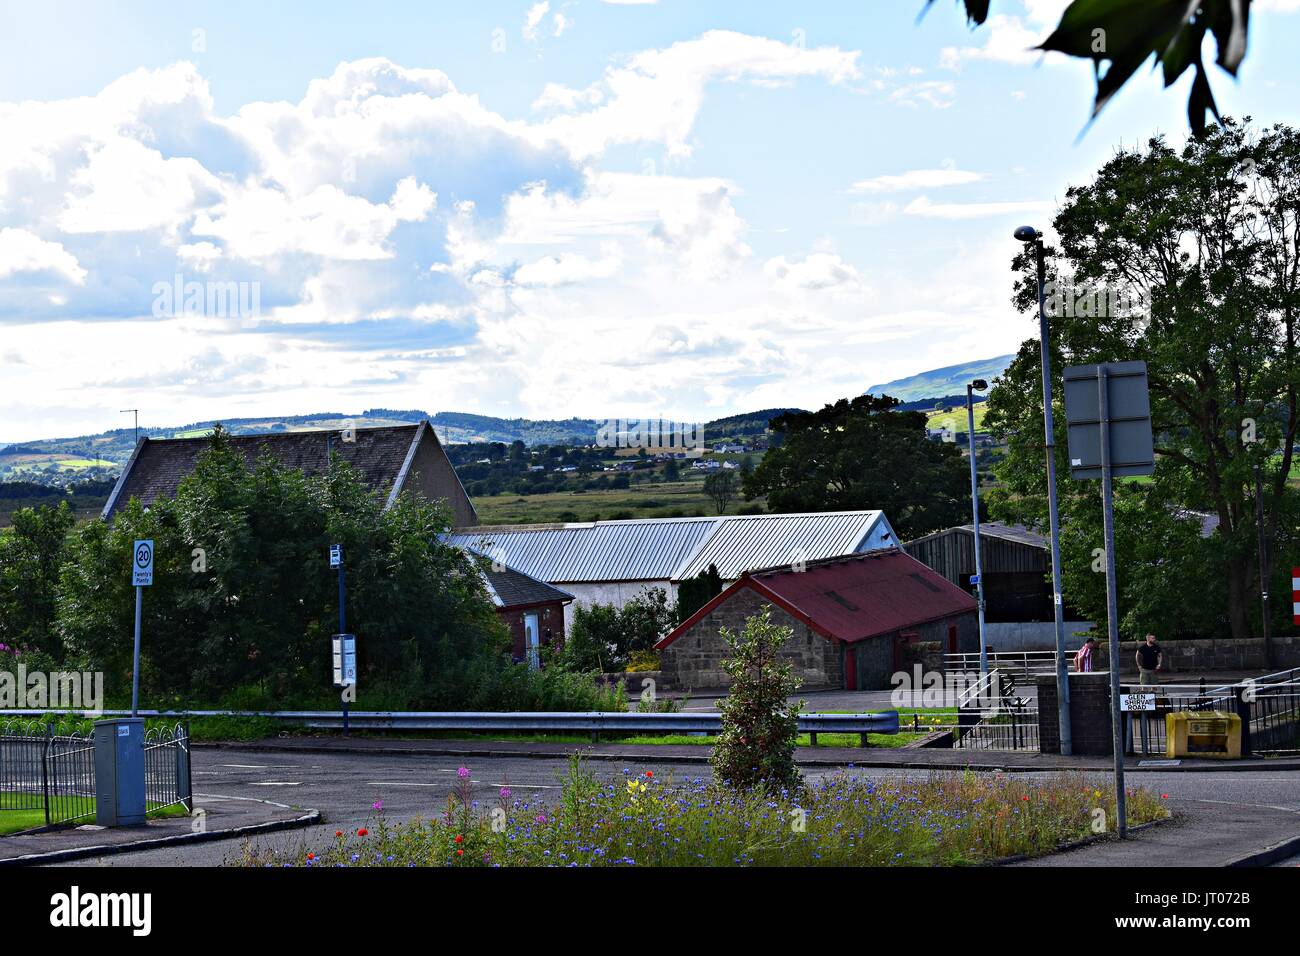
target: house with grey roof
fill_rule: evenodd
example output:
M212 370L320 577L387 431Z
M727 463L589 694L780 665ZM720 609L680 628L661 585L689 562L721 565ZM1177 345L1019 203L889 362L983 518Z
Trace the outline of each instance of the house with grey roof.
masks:
M490 526L456 529L447 540L569 592L576 600L565 608L570 623L575 604L609 603L620 607L649 588L660 587L675 601L679 584L715 566L724 582L735 581L748 571L782 565L801 566L810 561L895 546L899 541L882 511L746 515L688 518L654 518L517 526Z
M478 558L477 564L487 590L500 618L510 631L513 659L517 662L526 662L533 668L540 666L541 648L554 646L563 642L565 635L565 606L574 600L573 594L465 548Z
M409 425L342 430L305 430L230 437L231 446L242 453L251 468L262 454L269 454L282 464L310 475L325 472L333 452L358 470L366 484L391 505L404 490L430 500L447 502L455 526L476 525L478 518L473 506L431 425L425 421ZM174 497L181 479L192 472L199 456L210 445L207 438L158 439L140 437L101 514L109 520L134 498L147 507L159 499Z

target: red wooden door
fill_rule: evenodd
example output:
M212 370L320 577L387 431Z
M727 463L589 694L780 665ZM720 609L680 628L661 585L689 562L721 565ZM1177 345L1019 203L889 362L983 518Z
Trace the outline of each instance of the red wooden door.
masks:
M856 647L846 646L844 654L844 689L852 691L857 690L857 651Z

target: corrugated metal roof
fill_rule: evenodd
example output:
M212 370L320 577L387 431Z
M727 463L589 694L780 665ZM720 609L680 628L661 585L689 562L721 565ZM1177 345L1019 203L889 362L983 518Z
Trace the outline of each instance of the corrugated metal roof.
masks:
M543 581L557 582L680 580L700 574L714 564L724 579L735 579L746 571L852 553L861 547L881 515L881 511L845 512L691 518L638 519L548 526L464 529L448 537L449 543L479 551Z
M1046 536L1029 527L1021 525L1014 525L990 521L986 522L982 521L980 527L981 535L989 535L1033 547L1047 549L1048 541ZM974 532L973 524L961 526L962 531Z
M674 580L685 580L706 571L714 564L723 580L734 580L747 571L795 564L852 553L858 550L881 515L880 510L850 512L809 513L725 517L715 532L674 576Z
M457 532L447 539L453 544L474 549L536 578L550 582L572 582L669 580L677 569L715 529L718 518L691 519L649 519L625 521L606 521L524 530L516 528L498 531L488 528Z

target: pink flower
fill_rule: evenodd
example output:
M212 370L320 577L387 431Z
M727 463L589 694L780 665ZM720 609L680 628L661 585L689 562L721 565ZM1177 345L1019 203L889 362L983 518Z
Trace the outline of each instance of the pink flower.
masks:
M469 769L464 767L460 767L457 771L458 778L464 779L469 777L470 773Z

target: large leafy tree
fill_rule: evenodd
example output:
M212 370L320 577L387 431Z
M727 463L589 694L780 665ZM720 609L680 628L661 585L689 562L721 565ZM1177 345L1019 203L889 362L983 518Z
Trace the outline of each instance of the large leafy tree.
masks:
M238 688L259 688L273 700L309 699L329 688L328 638L338 627L336 579L327 566L328 545L342 542L346 561L349 630L358 634L363 694L385 686L407 705L465 700L473 682L485 679L501 659L506 635L467 556L439 540L450 524L442 507L404 496L388 509L347 463L335 458L327 475L310 477L266 457L250 468L219 428L192 473L181 482L175 499L157 502L147 511L135 500L110 523L94 521L79 531L63 566L59 594L59 625L71 656L110 675L109 692L128 686L133 600L128 572L133 539L155 539L155 578L144 603L142 685L159 702L213 701Z
M1285 622L1285 556L1294 553L1300 516L1297 491L1287 483L1297 436L1297 315L1300 311L1300 133L1282 125L1257 134L1230 119L1177 151L1157 137L1141 149L1121 150L1100 169L1092 183L1070 189L1054 223L1061 247L1049 251L1052 288L1076 290L1089 309L1054 308L1051 329L1057 403L1064 365L1136 359L1147 361L1158 463L1152 481L1119 484L1116 558L1129 627L1250 637L1259 625L1255 475L1261 476L1276 620ZM1004 516L1045 523L1041 397L1036 340L1027 342L990 396L986 427L1010 443L992 510ZM1062 549L1066 589L1073 603L1099 618L1104 615L1104 584L1094 550L1101 546L1099 484L1068 479L1064 414L1057 406L1057 444L1064 531ZM1027 311L1037 305L1032 261L1023 253L1012 264L1021 273L1014 304ZM1201 534L1217 518L1215 534Z
M0 644L50 655L56 660L62 656L62 643L55 625L56 609L54 595L66 539L75 519L71 506L65 501L58 504L19 509L12 515L12 527L0 536Z
M959 450L953 444L930 441L926 436L924 413L897 411L898 400L888 396L861 396L840 400L816 412L791 412L772 420L771 427L781 438L779 446L768 451L752 474L746 477L742 487L747 500L765 495L771 512L786 512L882 509L900 536L915 537L970 519L969 475Z

